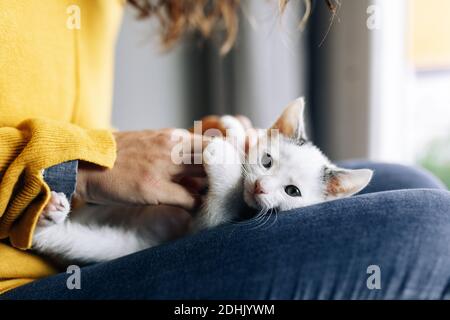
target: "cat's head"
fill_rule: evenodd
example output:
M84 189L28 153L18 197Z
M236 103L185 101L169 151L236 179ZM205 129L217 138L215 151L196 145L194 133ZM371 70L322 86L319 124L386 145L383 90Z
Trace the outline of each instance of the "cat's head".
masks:
M244 200L249 206L259 210L265 210L273 208L284 210L302 207L321 202L350 196L357 193L366 187L372 178L373 172L368 169L350 170L339 168L331 163L323 153L307 139L304 121L304 98L296 100L289 105L271 128L279 132L279 143L275 149L270 139L259 138L257 143L250 149L249 154L253 153L255 161L247 161L245 165L244 192ZM267 136L275 131L267 130Z

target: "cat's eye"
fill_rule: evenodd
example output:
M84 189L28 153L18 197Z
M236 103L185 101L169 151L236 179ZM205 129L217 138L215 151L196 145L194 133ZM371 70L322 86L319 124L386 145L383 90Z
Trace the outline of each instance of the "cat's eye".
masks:
M272 167L273 160L270 154L269 153L265 153L262 157L261 159L261 163L264 168L268 169Z
M292 197L301 197L302 195L300 191L297 186L291 185L289 185L285 187L285 193Z

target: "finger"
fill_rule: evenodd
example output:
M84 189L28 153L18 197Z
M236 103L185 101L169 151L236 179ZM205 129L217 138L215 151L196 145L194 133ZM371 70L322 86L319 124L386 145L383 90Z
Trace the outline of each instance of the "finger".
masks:
M191 193L196 194L203 194L206 192L207 188L208 182L207 178L197 177L184 177L180 180L180 184L187 188Z
M195 153L199 151L200 153L205 148L206 148L209 143L212 139L211 137L204 136L196 134L191 134L190 139L191 140L185 140L184 143L189 143L190 148L191 152Z
M207 131L211 129L217 129L224 135L226 134L226 130L224 126L222 125L221 118L217 116L206 116L201 119L201 132L202 136ZM195 132L198 130L193 130L197 128L193 128L189 130L192 132L199 133L201 133L199 132Z
M200 151L206 147L212 138L210 137L192 133L187 130L183 129L177 129L172 131L172 136L171 140L175 143L182 143L183 150L190 150L191 152Z
M243 115L236 115L235 118L241 123L245 130L247 130L253 128L253 126L249 118Z
M196 135L198 134L192 134L191 137L190 141L186 140L184 141L185 145L183 146L183 150L190 150L190 162L191 164L200 165L202 164L202 157L203 151L212 140L212 138L211 137Z
M258 139L258 135L257 130L251 128L247 130L246 143L246 151L248 154L249 149L255 146L256 146Z
M182 162L185 164L202 164L201 157L204 149L205 149L212 139L212 138L196 134L190 133L189 131L182 129L173 130L171 139L173 143L173 147L177 150L172 149L171 152L171 156L173 155L172 152L178 150L179 154L175 156L179 159L182 158ZM172 170L172 174L176 174L180 172L180 168L176 168L176 170ZM178 163L179 166L181 161L173 161L173 164Z
M205 177L206 175L204 168L202 164L182 164L180 165L174 165L170 168L169 173L170 174L174 177L185 177L183 176L192 177Z
M166 183L161 189L161 193L159 199L161 204L177 206L183 208L187 210L192 210L200 205L200 198L193 195L184 187L179 184L175 183Z

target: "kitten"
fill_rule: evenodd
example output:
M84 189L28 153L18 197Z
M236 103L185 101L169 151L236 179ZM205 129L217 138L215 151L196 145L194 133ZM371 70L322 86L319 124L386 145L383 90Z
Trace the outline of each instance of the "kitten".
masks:
M203 152L204 167L207 174L209 185L205 203L194 219L192 226L193 232L209 228L232 221L241 220L256 213L258 217L270 211L285 211L353 195L365 188L371 180L373 172L367 169L349 170L338 168L329 161L318 148L308 141L305 131L303 112L304 108L304 101L301 97L290 104L271 128L260 133L256 138L256 142L249 147L247 152L243 152L245 141L245 131L238 120L230 116L222 116L222 124L236 143L232 144L227 139L215 138ZM71 207L64 195L52 192L52 199L41 215L33 239L33 248L39 253L57 258L61 261L84 263L106 261L139 251L159 244L167 240L163 232L155 232L154 227L145 215L131 217L123 214L120 218L106 213L101 217L97 214L86 214L82 217L67 218Z

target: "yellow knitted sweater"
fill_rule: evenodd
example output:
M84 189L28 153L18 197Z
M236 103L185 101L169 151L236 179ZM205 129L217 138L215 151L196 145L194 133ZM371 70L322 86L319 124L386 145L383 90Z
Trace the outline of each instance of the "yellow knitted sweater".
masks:
M114 45L123 7L123 0L15 0L0 2L0 293L42 277L47 276L57 271L49 263L26 250L30 248L34 229L39 215L49 199L50 190L43 179L42 169L70 160L83 160L110 168L115 160L115 142L109 130L111 102Z

